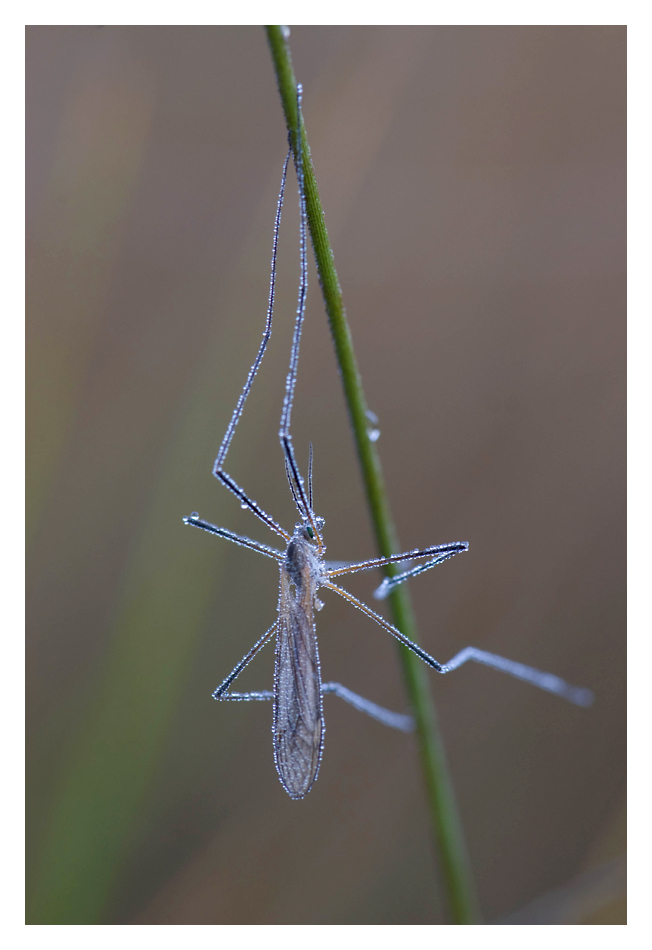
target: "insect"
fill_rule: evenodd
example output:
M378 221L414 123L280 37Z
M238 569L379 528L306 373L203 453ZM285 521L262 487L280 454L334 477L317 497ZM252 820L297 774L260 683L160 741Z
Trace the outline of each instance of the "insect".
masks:
M280 575L277 619L212 694L219 701L273 701L273 755L282 786L292 799L303 799L317 778L324 746L323 694L332 693L389 727L408 732L414 729L413 717L384 709L337 683L322 683L313 611L323 608L317 594L321 587L333 591L368 616L439 673L448 673L471 660L517 677L579 705L589 705L593 698L592 691L571 686L556 676L468 646L446 664L441 664L377 613L333 581L341 575L403 562L420 562L397 575L385 579L375 594L383 599L394 587L468 549L468 542L453 542L351 564L333 566L324 560L323 519L315 514L313 506L311 444L306 486L295 457L290 427L307 290L307 216L300 132L296 133L295 163L300 205L300 278L297 311L279 433L286 474L300 520L290 535L247 494L224 469L226 456L271 335L275 290L277 243L291 148L285 159L274 225L270 286L266 322L260 347L232 416L213 467L213 475L238 498L242 507L250 510L286 543L284 552L202 520L196 512L185 518L184 522L241 545L277 561ZM229 692L234 680L275 635L276 639L274 690L244 693ZM298 87L298 129L301 124L301 87Z

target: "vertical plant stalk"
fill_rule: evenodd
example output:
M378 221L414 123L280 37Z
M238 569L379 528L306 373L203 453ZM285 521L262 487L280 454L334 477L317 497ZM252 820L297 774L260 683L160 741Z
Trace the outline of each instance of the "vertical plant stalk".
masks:
M378 549L381 556L388 556L400 550L391 514L378 452L368 435L367 407L325 224L303 119L301 125L302 148L308 221L318 274L335 348ZM464 835L425 667L408 649L398 644L406 687L415 717L421 763L446 896L450 920L455 923L476 923L480 920L477 899ZM295 151L298 119L296 82L285 32L281 26L267 26L267 34L288 129ZM415 620L407 587L395 588L389 597L393 622L410 639L417 640ZM390 575L397 571L392 564L387 570Z

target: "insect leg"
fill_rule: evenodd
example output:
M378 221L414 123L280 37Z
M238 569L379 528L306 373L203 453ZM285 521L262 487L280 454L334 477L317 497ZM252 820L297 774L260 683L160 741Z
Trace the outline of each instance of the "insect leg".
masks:
M278 620L274 623L236 666L217 689L212 694L216 700L227 700L231 699L244 700L250 697L256 699L265 699L272 698L273 694L262 693L240 694L230 694L225 691L262 648L272 637L276 629Z
M348 592L334 584L327 582L322 585L335 591L388 631L439 673L448 673L470 660L474 661L528 682L532 685L556 694L577 705L587 706L592 703L594 696L590 690L573 686L556 676L499 656L468 646L445 665L439 663L417 645L412 642L387 621Z
M245 402L251 389L271 335L275 290L278 237L290 153L290 149L285 160L274 226L273 245L269 297L266 321L262 339L257 356L249 371L245 385L228 426L213 467L213 475L240 499L241 505L248 508L271 529L288 541L290 536L246 494L224 470L223 465L238 422L242 414Z
M285 557L284 553L274 548L269 547L244 536L240 536L224 528L212 524L201 519L195 513L183 519L184 523L198 527L208 532L227 539L277 560L282 561Z
M300 224L300 278L296 319L292 343L290 361L280 424L279 437L285 459L286 469L297 508L304 519L308 520L321 552L322 542L316 518L312 509L311 470L309 476L309 487L307 492L295 457L290 429L292 408L297 378L300 345L302 329L305 316L305 306L308 284L307 239L307 218L302 143L302 118L301 107L302 89L300 84L297 88L297 129L295 133L295 165L299 190Z
M214 473L221 470L233 437L236 426L242 414L245 402L252 387L253 381L258 370L271 335L273 310L275 294L276 266L279 230L287 172L291 150L288 150L284 163L281 186L278 200L274 226L273 247L271 265L270 287L267 314L263 337L255 360L250 370L245 384L224 437L214 464Z
M322 694L333 693L357 709L387 726L406 732L414 731L415 724L412 716L393 712L370 701L354 693L339 683L323 683L322 688Z
M255 515L273 531L281 536L288 542L291 536L281 528L281 526L258 505L258 503L248 497L244 491L227 473L220 469L214 468L212 473L241 501L241 507L249 508Z
M275 694L271 691L256 691L258 692L242 693L227 693L216 698L223 701L255 701L272 700Z
M570 702L580 706L590 706L595 698L591 690L570 685L557 676L487 652L471 647L466 647L446 664L445 672L455 670L468 661L473 661L505 673L560 696Z
M328 577L385 566L390 564L413 560L419 558L434 556L434 560L427 565L420 565L414 568L402 575L389 579L392 583L401 582L398 578L403 578L422 571L468 549L468 542L454 542L446 544L433 546L421 550L417 549L386 557L370 559L365 561L336 567L327 571Z
M423 564L417 565L404 572L392 577L385 578L379 587L373 592L373 596L377 599L381 600L386 598L392 590L402 583L411 578L430 569L448 559L459 551L452 551L452 552L440 554L430 561ZM468 546L460 550L466 550Z
M285 440L284 450L286 458L293 457L291 447L290 422L297 377L300 341L305 312L305 304L308 282L307 247L307 219L303 167L302 143L301 86L297 90L297 122L295 156L295 165L299 188L300 222L300 278L296 319L292 343L290 362L282 411L279 435L283 446Z
M419 646L410 640L395 627L374 611L347 591L330 582L326 581L321 585L336 592L355 606L389 632L398 640L438 672L443 673L448 672L447 668L438 662Z

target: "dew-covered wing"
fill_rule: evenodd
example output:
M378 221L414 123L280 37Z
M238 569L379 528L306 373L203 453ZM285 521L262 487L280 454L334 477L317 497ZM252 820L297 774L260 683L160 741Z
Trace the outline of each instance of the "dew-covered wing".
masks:
M323 744L323 726L321 684L317 643L314 629L312 609L308 590L301 598L301 589L297 592L287 576L282 576L275 664L275 694L273 736L275 761L282 785L293 800L304 797L317 777Z

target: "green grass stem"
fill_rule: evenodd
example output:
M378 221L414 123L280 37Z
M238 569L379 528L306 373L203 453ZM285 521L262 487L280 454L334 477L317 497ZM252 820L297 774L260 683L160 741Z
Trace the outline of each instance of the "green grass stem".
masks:
M301 119L301 132L308 221L318 274L335 348L378 549L383 557L401 550L391 514L378 451L368 435L367 406L325 224L304 123ZM407 692L416 718L418 742L423 774L450 919L454 923L479 923L478 905L462 826L429 685L429 674L421 661L406 648L398 644ZM288 129L296 147L297 121L297 91L288 41L281 26L267 26L267 34ZM410 639L417 640L415 620L407 587L401 585L389 597L393 622Z

